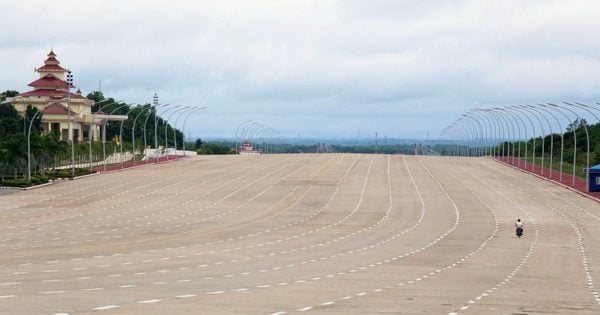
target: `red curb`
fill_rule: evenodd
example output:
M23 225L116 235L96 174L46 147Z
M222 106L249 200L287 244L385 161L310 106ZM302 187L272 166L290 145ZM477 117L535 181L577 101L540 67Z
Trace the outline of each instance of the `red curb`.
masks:
M600 203L600 199L589 194L585 192L583 192L577 189L559 182L541 175L528 171L501 160L495 157L491 157L491 159L495 161L506 165L512 168L531 175L535 176L539 178L553 183L567 189L577 193L583 196L593 200L599 203Z
M119 164L117 163L118 166L113 168L107 164L107 171L104 171L102 165L94 169L99 174L105 174L119 172L124 171L130 169L138 168L153 165L157 165L177 161L187 158L189 156L170 156L168 160L164 157L162 157L157 161L153 159L147 163L143 161L134 165L132 163L126 164L121 168Z

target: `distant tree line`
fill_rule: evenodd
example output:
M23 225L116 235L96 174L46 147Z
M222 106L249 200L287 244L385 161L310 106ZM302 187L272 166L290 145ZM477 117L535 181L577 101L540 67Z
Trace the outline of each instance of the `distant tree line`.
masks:
M483 153L488 155L491 151L494 156L515 156L524 159L526 155L530 161L540 165L543 157L545 163L545 167L549 166L551 147L553 142L553 152L552 156L554 169L559 166L560 159L561 133L554 133L535 138L535 147L533 137L525 141L506 141L489 146L484 147L471 143L455 144L438 144L432 147L434 151L442 155L452 155L459 151L461 155L475 155ZM590 166L600 164L600 123L590 124L584 119L576 119L567 126L562 134L563 144L563 165L571 167L575 154L577 166L585 166L587 161L587 139L584 125L588 129L590 145ZM536 157L535 161L532 160L534 149ZM575 137L577 140L577 146L575 150ZM578 168L577 173L584 174ZM527 150L525 150L525 144L527 144ZM542 146L544 155L542 158Z

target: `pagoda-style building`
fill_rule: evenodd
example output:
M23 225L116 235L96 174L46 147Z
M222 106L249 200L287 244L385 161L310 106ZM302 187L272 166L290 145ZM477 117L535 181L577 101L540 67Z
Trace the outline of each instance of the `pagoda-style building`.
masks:
M18 112L23 115L28 105L35 107L42 112L42 126L45 133L52 132L57 133L61 140L71 140L77 143L83 141L89 141L89 128L93 118L91 111L94 101L84 97L78 88L74 94L65 79L65 74L69 71L61 66L56 54L51 50L48 54L44 64L35 70L39 75L39 79L27 84L34 89L15 96L11 102ZM102 114L97 116L94 122L95 128L92 129L94 133L94 140L98 139L100 129L98 125L106 119L113 120L122 120L123 116L114 119ZM71 130L69 130L69 102L71 110Z
M249 140L244 140L240 145L238 150L238 154L240 155L244 155L261 154L261 151L253 147Z

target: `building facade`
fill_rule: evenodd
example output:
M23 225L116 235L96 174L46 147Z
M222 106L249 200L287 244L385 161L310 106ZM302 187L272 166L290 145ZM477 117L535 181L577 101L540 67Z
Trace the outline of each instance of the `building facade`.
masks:
M90 128L93 138L99 140L101 125L108 120L125 120L127 116L108 116L101 113L93 116L91 110L95 102L83 96L81 91L71 92L72 88L64 77L69 71L61 66L56 54L51 50L47 55L43 65L35 70L39 75L38 79L27 85L34 89L21 93L12 99L11 103L22 116L29 105L38 109L42 114L42 126L44 133L56 133L61 140L69 140L76 143L90 141Z

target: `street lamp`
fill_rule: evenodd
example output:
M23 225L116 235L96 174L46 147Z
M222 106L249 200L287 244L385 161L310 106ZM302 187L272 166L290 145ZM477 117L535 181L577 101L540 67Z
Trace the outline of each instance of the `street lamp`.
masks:
M467 118L476 123L475 128L476 132L479 131L480 147L476 149L477 155L477 156L481 156L482 151L482 147L485 147L484 142L483 144L484 140L483 127L481 123L477 118L473 116L468 113L465 113L461 115L466 118Z
M106 126L108 122L108 119L106 119L103 123L103 139L102 143L103 147L103 170L106 171L106 154L105 150L106 136ZM108 116L110 116L116 111L124 107L129 106L128 104L124 104L122 105L121 105L111 111ZM113 153L114 155L114 150Z
M519 167L520 167L521 155L521 143L523 139L528 139L527 132L527 128L523 119L518 115L517 115L507 107L502 108L510 118L514 119L514 120L517 127L519 136L518 149L518 154L519 158L517 162L518 166ZM527 161L528 157L527 148L527 141L523 141L525 142L525 169L527 169ZM521 131L519 123L520 121L523 127L524 138L521 135Z
M589 165L590 146L589 133L587 127L587 123L582 123L582 119L580 115L576 112L568 108L557 105L555 104L549 103L547 104L555 107L564 109L575 115L579 121L579 124L574 126L574 131L579 128L579 125L583 125L586 136L587 144L586 168L586 192L588 191L589 181L589 171L588 173ZM573 175L573 186L575 186L575 172L576 164L575 166L576 160L576 146L574 152ZM591 111L587 111L594 115Z
M179 111L181 110L185 110L184 111L191 108L190 106L185 106L175 110L169 117L169 118L165 120L166 124L165 125L165 146L166 158L167 162L169 160L168 145L168 129L169 125L168 122L172 117L175 114ZM177 149L175 146L175 153ZM175 128L172 129L175 131Z
M541 135L542 146L541 151L541 175L544 176L545 151L545 139L546 133L542 121L539 117L541 116L547 122L549 130L550 140L551 141L550 146L550 163L552 163L553 153L553 138L554 134L552 130L552 126L550 122L546 116L542 113L538 111L539 109L526 106L527 105L516 105L513 107L520 109L529 113L537 120L540 126L542 134ZM535 163L532 163L532 170L535 174L535 166L534 168ZM550 165L550 177L551 179L552 172L552 168ZM535 158L535 144L534 146L534 160Z
M122 133L123 129L123 125L125 120L122 120L120 126L119 134L120 150L120 158L121 170L123 167L123 142L124 144ZM130 108L128 112L126 114L127 118L126 121L129 118L129 114L136 108L132 106L136 103L131 103L127 105L130 107Z
M477 134L473 126L469 124L465 123L465 119L460 119L455 122L455 126L463 128L464 132L464 141L465 145L466 155L470 157L477 154L476 149L475 147L475 154L472 146L475 146Z
M535 152L536 148L536 133L535 126L532 119L529 116L527 111L524 112L523 110L515 106L508 106L509 109L518 113L524 116L529 122L531 126L532 130L533 137L532 160L532 170L535 174L535 164L536 156ZM527 153L528 155L527 145L529 141L527 134L526 133L525 146L525 171L527 168L527 159L528 161ZM516 114L515 115L521 119L521 116L520 116ZM522 121L524 126L525 126L523 119ZM543 153L542 155L542 162L543 160ZM527 130L526 127L525 130Z
M500 143L499 139L499 135L498 128L495 121L492 116L492 120L488 116L489 114L482 110L478 108L472 111L472 112L480 115L485 118L486 123L487 122L490 132L490 138L493 144L498 138L498 143ZM496 156L496 145L494 145L494 148L492 152L492 146L489 146L489 153L487 153L491 156Z
M235 145L235 149L236 153L239 152L238 142L237 140L238 136L238 132L241 127L253 122L253 120L248 120L246 121L245 121L239 125L237 127L235 131L234 139Z
M31 128L33 124L36 117L37 116L42 112L38 110L34 115L31 120L28 130L27 140L28 156L28 181L30 185L31 183L31 146L30 142Z
M208 107L200 107L189 112L184 119L183 124L182 131L184 139L183 140L183 150L184 156L186 155L185 146L185 127L187 120L190 116L192 114L201 110L203 110L207 108Z
M586 178L586 192L589 192L589 166L590 146L589 141L590 141L588 132L586 124L584 124L585 130L586 128L587 142L587 154L586 161L587 159ZM580 108L586 111L596 118L597 121L600 122L600 118L589 109L593 109L598 110L598 109L592 107L584 104L578 103L572 104L565 102L563 102L563 103L573 107Z
M147 146L146 137L146 127L148 119L153 115L148 115L145 120L144 123L144 129L143 127L144 133L144 148L145 162L147 165L149 158L146 153ZM162 104L154 103L151 108L154 113L155 119L156 122L157 108L160 107L167 107L171 105L169 104ZM155 131L155 146L157 143L156 132L156 128ZM156 150L155 148L155 152L156 154Z
M492 113L496 113L496 117L501 118L500 120L504 122L507 128L507 133L508 135L512 135L512 163L514 166L515 162L515 150L516 134L513 122L512 120L506 117L506 113L502 112L502 108L492 108ZM507 143L507 149L509 150L507 160L510 164L510 143ZM507 141L508 139L509 141L508 137L507 135Z
M532 172L535 173L536 147L536 137L535 127L532 120L528 114L532 114L528 110L521 108L518 106L509 106L512 110L516 111L526 117L530 124L532 129L533 137L532 161L531 166L532 164ZM542 165L541 170L543 175L544 147L544 142L543 137L544 131L543 126L540 120L536 117L542 129ZM526 156L525 171L527 168L527 158ZM528 142L528 138L526 144L526 146ZM526 155L527 153L527 147L526 149Z
M155 110L153 111L155 112L154 119L155 130L154 134L155 138L155 149L156 161L158 164L158 147L157 130L157 126L158 122L157 117L157 107L159 106L158 97L156 93L155 93L153 97L153 101L152 103L154 107Z
M175 105L175 106L168 108L167 108L162 112L161 117L162 119L162 116L166 115L167 112L172 109L177 109L181 107L181 105ZM165 125L165 129L167 128L167 122L163 117L163 124ZM165 145L165 154L167 154L167 148ZM157 154L157 163L159 159ZM155 130L156 134L158 131L159 130ZM165 135L166 135L166 131L165 130Z
M505 157L504 143L506 138L505 131L506 131L502 122L492 111L493 110L480 108L476 110L483 114L487 117L491 118L490 120L494 122L494 126L496 127L496 134L497 140L499 145L496 145L494 149L495 156L498 158L500 156Z
M124 100L120 100L115 102L113 101L112 103L106 104L101 107L96 111L92 113L92 120L90 124L89 131L90 135L89 148L89 157L90 171L94 170L93 169L92 154L92 145L94 137L93 136L94 132L92 127L95 122L96 116L97 113L102 111L102 109L103 109L114 104L118 104L122 102ZM95 105L99 104L103 102L111 100L112 99L106 99L101 101L94 104Z
M542 111L550 115L556 123L559 128L560 132L561 145L560 150L559 176L559 182L562 182L563 166L564 142L564 133L562 125L557 117L550 111L545 108L532 105L528 105L526 106L532 109ZM552 178L553 167L553 163L552 146L553 142L554 134L552 134L551 141L551 145L550 174L549 178ZM547 119L545 115L542 116Z
M135 140L135 126L136 122L140 115L146 112L149 112L151 108L151 107L147 108L143 108L136 116L133 122L132 133L132 145L133 161L133 165L136 165L136 159ZM145 138L145 133L144 135L144 140Z
M71 143L71 162L72 176L73 178L75 173L74 168L74 143L73 139L74 137L74 133L72 129L71 116L71 109L70 90L73 83L73 76L70 70L67 70L66 79L67 84L68 112L68 138Z
M573 132L574 140L574 149L572 171L572 186L575 186L575 176L576 160L577 144L576 131L577 127L576 127L571 131ZM558 112L566 118L568 122L570 122L570 118L563 111L559 110L563 108L556 105L552 105L538 104L538 105L549 109L553 109ZM562 165L562 151L561 153L561 167ZM562 180L562 166L561 168L561 182Z
M29 125L27 137L28 158L28 182L31 183L31 145L30 143L31 129L35 119L41 112L42 111L37 110L35 114L33 115ZM65 100L67 100L67 98L63 98L63 99L46 104L49 105L61 102Z
M259 123L255 121L249 121L249 123L247 124L241 129L240 134L240 148L239 147L238 154L240 149L241 150L241 147L244 140L248 140L249 141L246 137L247 137L247 133L246 135L248 128L256 127L255 126Z
M190 111L194 111L196 109L193 107L189 107L183 111L179 114L175 120L173 131L174 143L174 145L176 153L177 155L177 129L176 129L179 118L181 118L185 113ZM185 139L182 140L185 142Z

